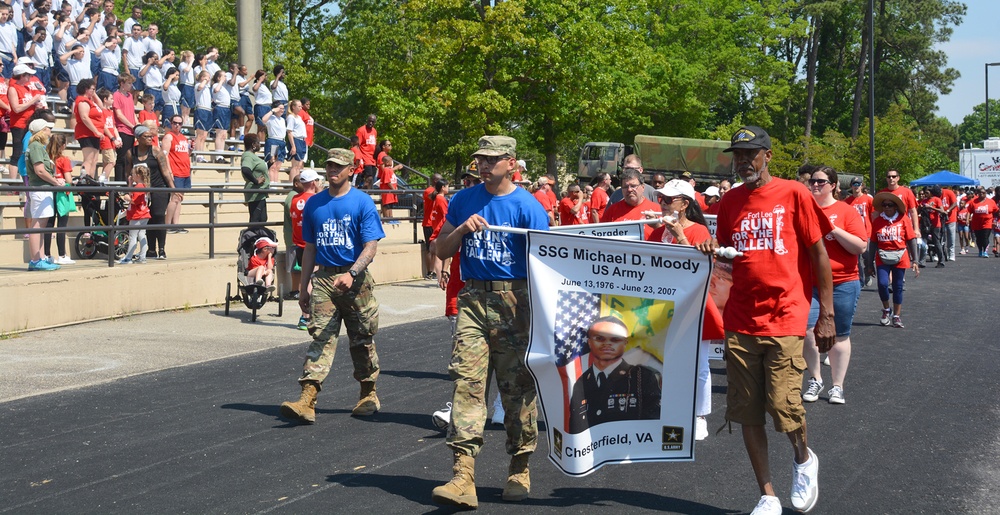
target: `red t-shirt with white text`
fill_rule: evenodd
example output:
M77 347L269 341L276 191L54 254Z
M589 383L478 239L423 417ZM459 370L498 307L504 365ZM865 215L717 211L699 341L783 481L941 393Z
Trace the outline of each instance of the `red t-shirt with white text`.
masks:
M824 243L830 260L833 284L840 284L852 280L859 280L858 256L847 251L833 235L829 233L824 236ZM839 201L822 208L823 212L828 218L833 226L843 229L850 234L867 241L869 237L869 229L862 216L852 206Z
M916 237L908 217L897 213L896 217L891 221L880 214L875 217L872 228L872 238L876 241L878 250L904 250L902 257L895 268L910 268L909 254L905 251L908 241ZM883 265L881 259L876 251L875 260L877 266Z

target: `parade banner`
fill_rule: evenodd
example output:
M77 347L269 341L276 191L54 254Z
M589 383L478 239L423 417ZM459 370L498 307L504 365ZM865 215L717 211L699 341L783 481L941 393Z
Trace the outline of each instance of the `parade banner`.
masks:
M711 298L718 308L721 315L729 295L729 291L732 285L732 264L717 261L714 266L711 278L709 292ZM724 340L711 340L709 359L720 360L724 359ZM715 238L717 226L717 215L705 214L706 223L712 237Z
M566 233L599 237L633 240L644 240L644 225L649 222L629 221L624 222L610 222L549 227L551 232Z
M694 457L694 410L698 352L712 260L691 247L593 237L575 234L529 231L528 236L528 269L532 316L530 341L526 361L538 387L539 402L546 424L550 460L567 475L584 476L607 464L647 461L692 461Z

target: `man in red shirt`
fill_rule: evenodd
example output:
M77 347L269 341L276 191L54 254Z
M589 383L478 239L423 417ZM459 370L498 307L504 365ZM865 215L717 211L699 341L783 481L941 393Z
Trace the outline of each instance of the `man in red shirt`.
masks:
M651 211L660 212L661 208L659 204L651 201L644 196L643 192L645 186L643 182L641 173L633 169L626 169L621 173L623 201L609 205L606 209L599 222L610 222L636 220L642 220L646 218L644 212ZM644 227L644 240L648 240L653 230L647 223Z
M946 214L942 207L942 203L940 198L932 195L928 189L924 188L921 192L921 198L918 203L921 209L925 214L929 223L930 229L929 233L926 235L928 244L933 246L935 250L937 264L935 268L942 268L947 255L941 235L942 224L941 220Z
M165 224L179 224L182 204L184 197L184 190L191 188L191 158L189 141L181 131L183 120L180 114L174 114L170 121L170 130L162 139L162 149L166 152L171 172L174 178L174 185L177 191L171 194L165 217ZM176 233L187 233L187 229L172 229L167 232Z
M538 187L533 194L534 198L540 203L547 214L549 218L549 225L552 226L556 225L555 212L555 206L550 199L548 192L551 188L548 177L542 176L537 180Z
M292 261L291 271L292 285L300 285L302 258L306 245L302 235L302 213L308 199L320 191L320 176L314 169L306 168L298 175L298 179L302 186L303 191L293 197L289 207L289 218L292 224L292 247L294 254L285 258ZM298 325L298 329L307 329L310 316L308 312L302 311Z
M587 203L585 202L585 198L580 186L577 184L572 184L568 187L567 196L562 199L559 204L559 212L560 226L584 224L589 224Z
M362 177L364 189L371 189L378 167L376 162L374 153L377 143L377 139L378 133L374 126L377 120L376 114L369 114L367 118L366 124L358 128L355 135L358 139L358 146L362 156L363 162L363 177Z
M904 186L899 186L900 172L891 168L886 174L887 187L879 191L889 192L894 194L902 200L906 209L905 215L909 217L914 228L915 238L922 238L920 228L916 197L910 189Z
M947 219L943 223L944 227L943 231L946 244L946 258L950 261L955 261L955 254L954 250L955 246L957 218L958 212L958 199L956 194L951 188L945 187L937 194L941 199L942 207L947 214ZM940 188L936 188L935 191Z
M804 364L802 352L813 287L818 289L819 315L814 331L818 349L824 353L835 344L832 273L822 237L834 228L803 184L770 176L769 164L772 157L770 137L761 127L746 126L736 131L726 152L733 153L733 170L743 181L743 186L729 191L720 201L716 241L707 241L697 246L703 253L712 253L718 246L733 247L742 254L733 259L733 288L723 314L727 340L726 355L728 386L726 421L741 423L744 442L762 496L754 512L761 513L780 513L782 508L771 481L769 465L765 413L770 413L777 431L786 433L794 449L792 506L801 512L810 511L818 497L818 457L808 448L805 413L800 396Z
M611 188L611 175L608 173L600 173L591 183L594 189L589 202L589 206L591 216L590 219L595 223L601 219L605 210L609 203L609 192Z
M873 202L873 197L864 192L863 181L859 178L853 178L850 185L851 189L850 194L843 200L848 204L855 208L861 217L865 227L865 234L871 234L871 222L874 215ZM875 269L868 270L867 264L872 262L869 258L874 250L875 243L870 241L868 249L859 256L859 272L860 280L863 286L869 282L871 277L875 275Z
M301 100L302 108L298 114L304 123L306 128L306 138L305 136L306 152L303 162L308 162L308 151L314 142L314 121L308 111L310 108L310 98L302 98Z
M433 205L430 196L435 190L435 184L444 178L439 174L435 173L430 177L428 186L423 193L423 208L422 229L424 237L423 242L425 256L424 256L427 273L425 279L436 279L436 275L433 271L434 261L434 255L430 252L429 245L434 229L431 219Z

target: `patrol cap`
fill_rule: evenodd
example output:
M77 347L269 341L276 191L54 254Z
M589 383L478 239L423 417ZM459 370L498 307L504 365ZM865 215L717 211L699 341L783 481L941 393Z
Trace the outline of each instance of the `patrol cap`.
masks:
M756 126L743 126L731 137L731 145L723 152L731 152L736 149L771 149L771 141L769 136L765 130Z
M329 150L326 163L332 163L343 166L350 165L354 163L354 154L351 150L342 148L336 148Z
M493 136L483 136L478 141L478 149L472 155L473 157L480 156L514 156L516 148L516 139L505 136Z
M693 179L693 175L688 171L684 171L684 172L680 174L680 177L688 180Z

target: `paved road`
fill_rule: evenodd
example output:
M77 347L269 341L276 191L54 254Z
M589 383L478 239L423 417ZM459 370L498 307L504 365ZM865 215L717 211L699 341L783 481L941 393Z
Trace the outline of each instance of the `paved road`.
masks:
M422 513L439 511L430 501L430 490L450 477L450 458L441 433L431 426L429 415L451 395L445 367L450 346L436 293L427 283L381 288L384 322L404 320L381 331L377 340L384 373L378 383L384 411L366 420L348 416L357 394L344 341L320 402L316 426L292 425L278 417L278 403L297 396L296 378L305 346L304 334L289 328L291 316L248 324L249 315L226 318L216 309L150 315L35 333L0 342L0 392L0 513ZM1000 502L1000 448L995 367L995 322L989 314L1000 262L966 257L942 270L926 269L921 278L908 280L903 330L879 327L877 295L864 291L854 332L854 357L846 388L848 405L837 406L821 401L808 406L810 443L820 458L820 501L813 513L995 513ZM529 513L576 513L600 509L616 513L653 512L696 514L746 513L759 497L738 434L723 432L698 445L696 463L610 465L585 478L564 477L540 455L532 461L533 496L517 508ZM499 500L506 468L502 430L490 429L477 469L481 513L508 512L512 507ZM791 453L785 438L770 431L772 468L779 495L788 507ZM715 368L713 430L723 422L725 376ZM75 361L105 370L96 372L71 365ZM117 353L117 366L105 362L111 352Z

